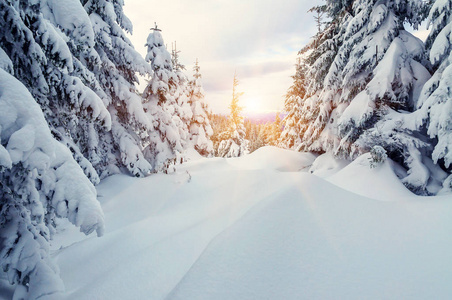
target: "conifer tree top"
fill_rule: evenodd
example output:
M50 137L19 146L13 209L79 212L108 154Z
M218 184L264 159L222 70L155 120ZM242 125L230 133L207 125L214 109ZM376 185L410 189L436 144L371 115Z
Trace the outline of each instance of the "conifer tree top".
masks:
M196 58L195 64L193 68L194 73L193 77L196 79L199 79L203 76L200 73L200 68L198 60L198 58Z
M235 72L233 82L233 87L232 100L229 108L231 109L231 122L238 124L242 121L243 117L240 114L243 108L243 107L239 106L238 101L239 101L239 97L243 95L243 92L238 92L237 89L239 82L238 77L237 79L237 75Z
M150 29L150 30L155 31L161 31L161 29L159 29L156 22L154 22L155 26L155 27Z
M148 36L147 41L145 45L147 48L147 54L145 58L147 62L151 62L151 66L154 71L161 69L166 69L172 71L173 69L171 55L166 48L162 35L160 30L151 29L151 31Z

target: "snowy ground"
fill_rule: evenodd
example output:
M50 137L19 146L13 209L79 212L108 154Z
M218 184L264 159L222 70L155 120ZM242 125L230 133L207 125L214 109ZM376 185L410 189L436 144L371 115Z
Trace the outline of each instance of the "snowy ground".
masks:
M195 159L179 168L177 174L152 176L142 179L113 175L98 186L99 197L106 216L106 232L104 237L84 237L69 227L55 238L53 255L58 263L70 299L396 299L452 299L452 195L425 198L414 196L396 179L389 162L376 169L370 169L365 156L349 165L323 157L309 170L315 156L265 146L247 157L232 159Z

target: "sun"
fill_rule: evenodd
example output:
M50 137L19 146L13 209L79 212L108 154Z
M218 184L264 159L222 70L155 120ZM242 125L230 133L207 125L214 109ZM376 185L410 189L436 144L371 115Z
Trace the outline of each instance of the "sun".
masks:
M250 98L244 99L244 110L247 112L257 112L261 110L261 100L258 98L252 97L254 98Z

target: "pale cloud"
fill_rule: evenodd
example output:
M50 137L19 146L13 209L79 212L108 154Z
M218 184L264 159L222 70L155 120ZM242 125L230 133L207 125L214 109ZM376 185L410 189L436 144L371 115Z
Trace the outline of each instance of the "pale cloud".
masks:
M226 113L231 97L233 76L236 71L241 82L240 90L244 92L243 100L252 97L262 102L262 109L274 110L283 107L283 96L293 80L289 77L295 72L293 67L297 52L316 31L312 16L307 11L311 6L322 3L322 1L290 0L281 1L267 0L194 0L190 1L184 0L153 1L147 0L126 0L125 12L134 24L134 32L131 39L137 50L144 55L146 50L144 45L151 28L156 21L170 50L172 41L177 41L177 47L181 51L181 62L187 65L187 74L191 74L193 64L197 57L200 63L206 97L214 112Z

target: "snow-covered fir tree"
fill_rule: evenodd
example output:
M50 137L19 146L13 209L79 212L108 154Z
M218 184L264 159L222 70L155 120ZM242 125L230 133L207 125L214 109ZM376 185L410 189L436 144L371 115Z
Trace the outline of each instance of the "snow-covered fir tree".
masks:
M452 83L452 1L448 0L436 0L430 11L428 18L430 25L430 33L426 42L426 46L429 53L430 61L433 67L434 73L430 80L426 83L422 91L417 105L420 109L415 113L418 121L415 125L418 130L422 130L425 125L428 135L433 139L434 147L431 156L435 164L441 166L444 170L448 170L449 176L444 182L444 188L449 191L452 190L452 177L451 173L452 157L452 93L450 90Z
M209 113L209 118L210 122L213 132L212 136L210 138L213 143L214 152L214 156L218 156L218 147L220 143L222 140L221 139L222 133L227 131L228 125L228 119L226 115Z
M419 25L426 13L423 1L359 0L357 1L327 1L326 10L331 20L309 45L300 52L306 53L307 78L314 78L307 86L305 95L298 110L301 114L300 120L308 126L297 130L302 131L301 143L298 149L317 152L330 151L342 158L353 159L377 145L383 146L388 153L389 157L404 165L409 172L403 181L412 189L421 192L426 186L429 176L422 158L428 150L428 145L421 134L410 129L403 114L414 111L423 85L429 77L428 66L422 42L404 30L404 24L409 23L415 27Z
M238 105L239 98L243 93L237 91L238 86L239 82L235 73L233 81L233 87L232 98L230 108L231 111L229 116L228 123L228 129L220 135L221 142L220 143L217 150L218 156L223 157L238 157L249 153L249 141L245 139L246 133L244 125L243 117L241 114L242 107Z
M179 71L186 70L185 65L182 64L179 58L180 58L180 55L181 51L177 49L177 44L176 40L173 44L172 42L171 60L173 68L176 72Z
M181 140L182 149L186 149L191 146L190 143L190 136L189 129L193 115L193 113L189 101L189 81L183 70L185 70L185 66L180 63L179 58L179 54L181 51L176 49L176 41L174 44L171 54L173 70L176 80L175 85L171 87L170 91L173 95L176 101L175 112L173 116L174 121L178 129Z
M111 119L104 102L100 97L104 95L92 74L80 61L96 61L97 56L93 48L94 44L94 35L90 21L80 2L42 2L32 3L24 1L1 2L0 7L2 18L0 22L3 29L0 34L0 45L13 62L15 70L15 75L29 90L42 108L53 135L70 149L74 157L94 184L99 182L99 177L94 167L101 159L102 153L97 146L100 135L111 129ZM99 91L97 95L93 90Z
M297 57L296 72L292 77L293 83L289 89L285 96L285 102L284 106L287 114L283 121L284 129L280 137L279 145L284 148L292 149L297 149L302 141L301 139L305 131L308 124L305 120L302 119L303 112L301 111L302 101L306 93L306 89L307 81L305 75L307 69L303 57Z
M249 119L245 119L244 124L246 132L246 137L245 137L249 142L249 152L251 153L258 149L259 148L265 146L264 142L264 138L262 136L262 124L260 124Z
M8 281L15 286L13 299L38 299L46 297L61 298L64 286L58 274L58 268L51 260L49 250L49 241L53 235L56 218L66 218L86 234L96 231L99 236L103 234L103 214L96 198L96 190L72 157L69 150L53 138L40 107L24 85L4 70L0 68L0 129L1 133L0 160L0 265ZM5 62L7 56L2 51L0 61ZM13 69L11 62L9 72Z
M316 34L313 40L298 53L303 56L304 60L307 78L314 78L314 80L310 80L306 87L305 96L299 101L300 105L300 122L303 132L302 143L295 149L318 152L327 151L332 149L334 144L331 140L335 133L329 122L333 109L333 99L341 94L331 88L326 86L331 68L334 67L333 62L337 56L338 51L343 43L345 31L348 23L351 17L351 9L353 1L327 1L323 9L331 20L325 24L324 29Z
M147 75L152 74L152 69L134 48L124 32L132 32L132 25L129 19L123 13L123 1L117 0L111 1L83 0L82 3L89 16L94 32L94 48L99 57L99 62L86 61L85 65L93 72L102 89L107 96L105 102L111 117L111 130L99 139L99 148L105 153L97 168L103 177L120 172L123 168L135 176L144 176L150 173L153 167L143 155L144 144L148 133L153 129L153 125L144 111L141 100L135 85L138 81L136 74Z
M146 112L154 127L149 132L149 140L145 150L145 155L151 162L154 167L154 171L172 172L174 169L174 165L182 159L183 147L181 143L181 138L178 126L183 122L179 117L176 118L179 107L175 94L178 90L178 83L179 79L173 70L171 59L171 55L166 48L160 30L156 25L149 35L146 44L147 50L146 61L150 63L154 75L149 82L143 93L143 101Z
M340 141L334 150L336 155L351 158L368 151L375 145L383 146L388 153L389 157L404 165L408 171L408 175L403 180L411 189L420 192L425 189L429 177L421 157L428 146L423 137L409 130L403 121L403 114L414 110L423 84L429 79L430 75L426 67L427 63L423 43L404 29L404 23L408 22L413 26L418 26L422 18L422 2L414 1L391 1L358 1L353 4L353 16L348 25L343 44L335 60L334 76L339 69L341 96L333 102L336 117L333 121L337 126Z
M282 122L279 111L275 115L275 121L273 122L268 122L265 127L266 127L266 134L265 145L276 146L279 144L279 139L282 133Z
M210 138L214 134L208 117L208 106L204 99L204 91L202 87L201 78L200 67L197 59L192 71L194 71L193 78L188 85L188 92L189 102L191 106L192 113L192 117L189 128L190 132L190 139L193 146L202 156L212 156L214 151L213 147L213 143Z

